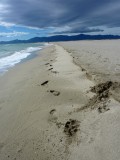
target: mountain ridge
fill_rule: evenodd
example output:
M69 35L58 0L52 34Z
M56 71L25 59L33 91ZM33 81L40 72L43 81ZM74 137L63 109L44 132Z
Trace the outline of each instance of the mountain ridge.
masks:
M70 41L85 40L105 40L109 39L107 40L114 39L120 39L120 36L118 35L89 35L83 34L79 34L77 35L70 35L72 36L66 35L58 35L46 37L34 37L30 39L26 40L18 40L18 39L10 41L0 41L0 44L10 44L25 43L30 43L45 42L51 42L66 41Z

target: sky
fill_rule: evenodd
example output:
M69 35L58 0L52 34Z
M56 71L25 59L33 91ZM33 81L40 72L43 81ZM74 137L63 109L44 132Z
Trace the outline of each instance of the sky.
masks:
M39 37L55 35L60 34L68 35L79 34L83 33L84 34L88 34L92 35L99 34L109 34L120 35L120 0L0 0L0 41L6 41L16 39L28 39L34 37Z

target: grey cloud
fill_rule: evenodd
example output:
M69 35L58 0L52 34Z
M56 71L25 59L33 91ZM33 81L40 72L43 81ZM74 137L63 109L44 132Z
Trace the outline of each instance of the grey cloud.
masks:
M78 27L75 26L74 28L74 26L65 30L59 30L59 29L53 33L58 34L72 33L84 33L97 32L102 32L105 30L97 28L90 28L85 26L83 27L76 26Z
M114 27L120 27L120 13L119 15L120 7L120 1L118 0L99 0L101 1L95 0L48 0L19 0L21 1L15 0L1 0L1 2L0 3L7 4L8 7L7 12L6 11L3 15L1 11L1 14L2 20L9 23L13 23L26 26L42 28L51 27L61 27L68 26L72 29L70 29L63 32L70 33L80 33L95 32L104 31L100 29L99 28L98 30L99 26ZM94 29L92 28L90 27L94 27Z

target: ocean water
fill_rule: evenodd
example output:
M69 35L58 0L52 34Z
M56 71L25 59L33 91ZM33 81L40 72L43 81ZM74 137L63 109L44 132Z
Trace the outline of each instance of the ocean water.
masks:
M24 60L28 58L33 55L34 58L35 53L42 49L43 47L44 46L48 44L38 43L30 43L28 44L4 44L0 45L0 74L2 74L7 71L8 71L8 69L14 66Z

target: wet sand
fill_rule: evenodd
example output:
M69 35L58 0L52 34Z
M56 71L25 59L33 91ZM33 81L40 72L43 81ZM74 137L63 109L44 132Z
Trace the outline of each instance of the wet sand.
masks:
M118 46L119 41L85 41L81 42L67 42L55 44L41 51L37 57L19 65L9 70L4 76L0 77L0 155L0 160L27 160L25 159L33 160L57 160L74 160L87 160L91 159L96 160L107 160L119 159L120 155L120 140L119 136L120 132L119 123L120 123L119 82L119 67L120 63L119 58L115 59L117 51L116 46ZM104 63L104 57L110 61L113 54L113 63ZM114 73L114 65L118 66L117 67ZM111 56L107 53L110 51ZM92 53L96 50L95 54ZM97 58L100 56L101 54L101 58ZM108 73L108 68L109 70L109 76Z

